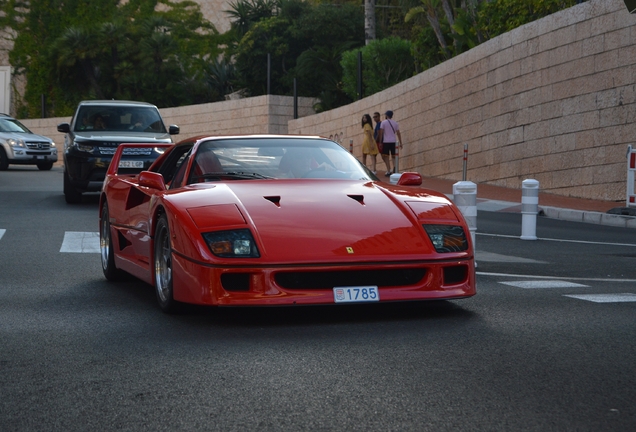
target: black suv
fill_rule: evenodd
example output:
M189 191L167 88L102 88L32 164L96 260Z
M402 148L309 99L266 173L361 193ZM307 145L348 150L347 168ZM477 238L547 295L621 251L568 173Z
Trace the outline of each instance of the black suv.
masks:
M142 102L106 100L80 102L70 123L61 123L56 127L59 132L65 133L64 152L64 194L67 203L80 203L82 192L92 192L101 190L105 174L117 147L122 143L172 143L171 135L179 134L179 126L171 125L167 130L156 106ZM137 173L148 168L161 153L161 149L134 148L126 150L120 164L120 174Z

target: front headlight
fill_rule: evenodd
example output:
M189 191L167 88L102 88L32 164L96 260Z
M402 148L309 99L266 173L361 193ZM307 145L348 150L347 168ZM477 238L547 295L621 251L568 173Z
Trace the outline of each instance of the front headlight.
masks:
M7 142L8 144L13 147L22 147L22 148L26 147L25 142L21 139L15 139L11 138L7 140Z
M257 258L261 256L249 229L240 229L238 230L233 230L219 231L204 233L202 235L210 250L213 254L220 257L253 258Z
M423 225L433 245L438 253L443 253L464 251L468 249L468 242L464 231L461 226L443 225Z
M84 143L75 141L74 144L77 150L81 151L86 152L92 153L94 151L94 147L92 145L88 145Z

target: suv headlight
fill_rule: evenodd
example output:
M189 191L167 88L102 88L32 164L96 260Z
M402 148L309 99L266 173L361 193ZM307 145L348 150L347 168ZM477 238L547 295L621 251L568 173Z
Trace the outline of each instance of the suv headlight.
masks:
M461 226L447 225L423 225L435 249L439 253L444 253L464 251L468 249L468 242L464 231Z
M202 235L210 250L213 254L220 257L241 258L257 258L261 256L249 229L239 229L237 230L229 230L204 233Z
M22 147L22 148L26 147L24 140L20 139L15 139L11 138L7 140L7 142L8 144L13 147Z
M74 141L74 145L76 149L80 151L92 153L94 151L94 147L91 145L86 144L86 143Z

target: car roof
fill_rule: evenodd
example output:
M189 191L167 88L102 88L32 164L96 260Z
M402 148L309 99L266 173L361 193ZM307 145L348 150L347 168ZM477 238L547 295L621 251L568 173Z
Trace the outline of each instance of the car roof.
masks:
M118 100L86 100L80 102L78 106L88 106L92 105L97 106L135 106L156 107L155 105L145 102L136 101Z
M184 141L193 142L213 140L242 139L302 139L323 140L327 140L329 139L321 136L287 134L288 135L276 134L246 134L244 135L201 135L182 140Z

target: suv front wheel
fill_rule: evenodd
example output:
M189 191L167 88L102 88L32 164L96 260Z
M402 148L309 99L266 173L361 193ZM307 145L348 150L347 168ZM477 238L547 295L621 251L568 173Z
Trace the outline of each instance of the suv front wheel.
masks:
M71 183L69 176L66 170L64 172L64 179L63 188L66 202L69 204L74 204L81 203L82 193L77 190Z
M9 165L8 160L6 153L2 147L0 147L0 171L2 171L7 170Z

